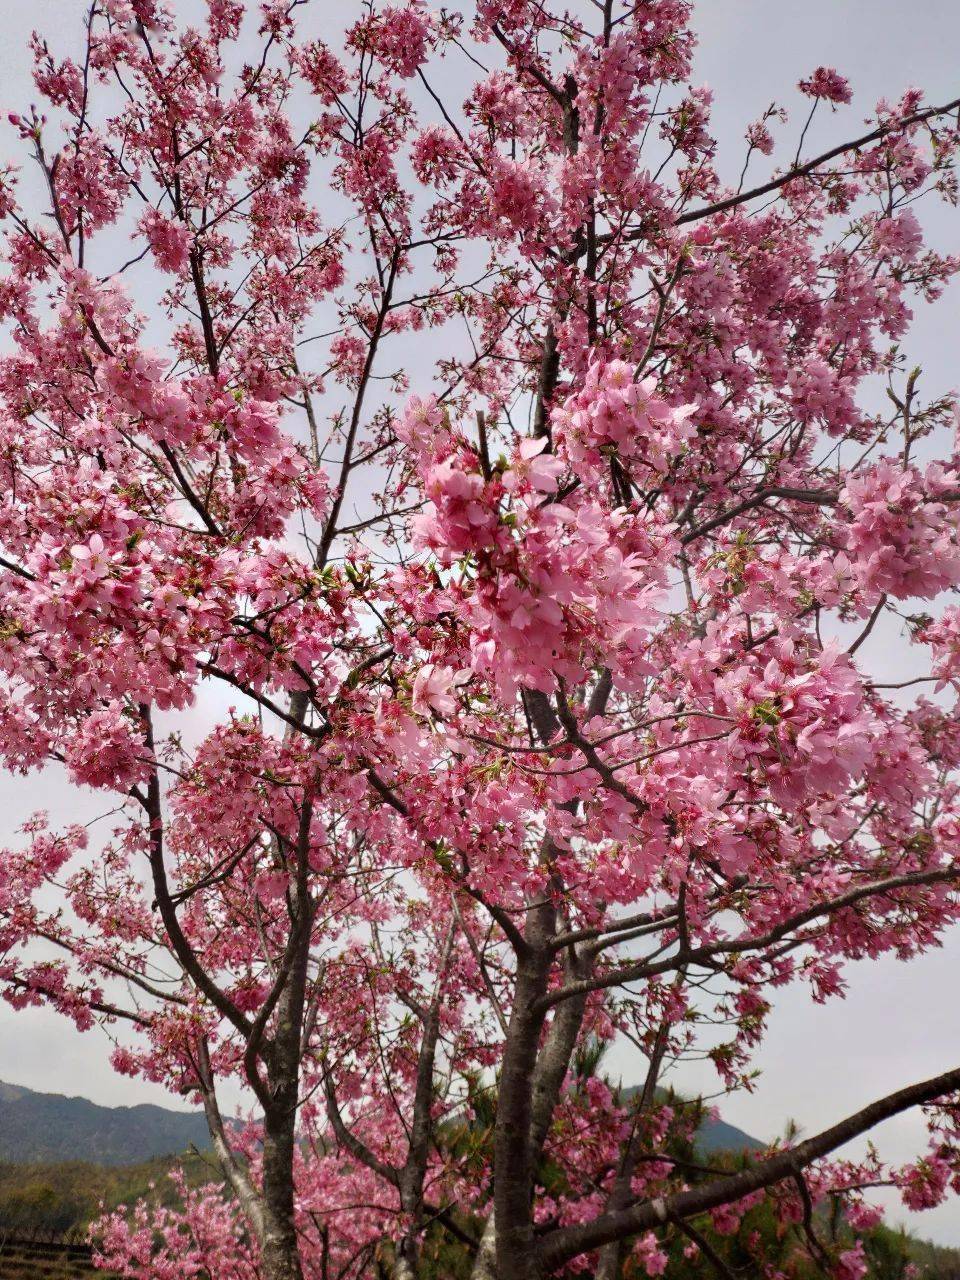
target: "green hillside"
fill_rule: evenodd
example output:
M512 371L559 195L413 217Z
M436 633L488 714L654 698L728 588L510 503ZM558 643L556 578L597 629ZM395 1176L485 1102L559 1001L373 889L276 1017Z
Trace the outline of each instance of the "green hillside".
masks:
M126 1166L110 1166L78 1161L55 1163L0 1163L0 1232L49 1231L67 1233L85 1229L103 1210L142 1200L173 1206L177 1200L175 1187L168 1175L176 1165L182 1169L189 1186L220 1180L219 1170L210 1158L197 1154L187 1154L178 1157L168 1156Z

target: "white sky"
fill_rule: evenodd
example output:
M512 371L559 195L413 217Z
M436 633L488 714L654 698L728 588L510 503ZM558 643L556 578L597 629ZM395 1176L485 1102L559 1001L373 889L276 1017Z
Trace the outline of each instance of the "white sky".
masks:
M908 85L921 85L937 103L960 95L960 5L951 0L755 0L699 0L695 25L702 39L694 79L715 89L713 128L727 157L726 175L741 163L743 129L774 100L797 108L792 125L799 129L800 107L792 86L821 62L836 67L853 82L854 106L833 116L824 111L808 141L814 149L859 133L861 119L878 97L896 98ZM960 1001L957 997L960 937L953 936L946 947L906 966L891 959L850 966L848 999L817 1007L800 987L780 995L759 1065L764 1070L757 1092L724 1102L723 1117L763 1139L779 1133L789 1118L811 1133L891 1089L943 1070L960 1061ZM83 1095L107 1106L145 1101L178 1106L160 1087L116 1076L108 1066L109 1043L98 1032L81 1036L57 1016L37 1009L16 1014L0 1001L0 1078L41 1090ZM0 109L24 109L34 96L26 41L35 26L66 53L83 20L81 0L0 0ZM955 287L939 304L920 313L907 346L912 362L923 365L922 390L930 396L960 385L956 366L960 289ZM77 794L46 774L42 779L0 779L0 846L10 840L19 821L37 807L48 808L54 821L84 820L103 809L99 798ZM960 1203L955 1201L924 1215L891 1214L929 1238L960 1246ZM875 1131L882 1153L904 1161L925 1145L921 1121L904 1116ZM960 211L938 210L926 216L935 245L960 250ZM883 638L882 668L892 676L907 662L905 649L893 635ZM678 1083L712 1090L715 1078L690 1071ZM315 0L314 12L324 26L339 5L327 10L328 0ZM762 158L752 174L764 174ZM7 155L9 133L0 145Z

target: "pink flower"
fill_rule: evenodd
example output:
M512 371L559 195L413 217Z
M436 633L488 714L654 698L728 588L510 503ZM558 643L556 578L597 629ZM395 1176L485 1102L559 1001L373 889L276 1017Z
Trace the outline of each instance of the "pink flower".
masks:
M86 544L74 544L69 550L77 573L88 581L95 581L107 575L110 570L110 560L102 537L95 532Z
M868 1268L862 1241L857 1241L855 1247L840 1254L836 1271L836 1280L861 1280L867 1273Z
M158 266L165 271L178 275L186 267L192 242L192 237L189 227L182 222L165 217L156 210L151 209L140 218L140 227L148 241Z
M849 478L841 496L851 516L847 532L847 551L864 586L875 592L885 592L900 599L911 597L929 598L960 582L960 537L955 506L937 501L937 495L956 482L954 473L946 474L937 466L929 466L924 474L886 458Z
M91 712L76 729L65 752L65 759L72 778L78 783L93 787L125 788L145 776L148 753L134 723L118 701L113 701Z
M774 147L774 138L764 121L753 122L748 128L746 135L749 145L754 149L767 156L772 154Z
M647 1276L652 1277L666 1275L669 1258L661 1249L654 1233L648 1232L635 1244L635 1253L640 1264Z
M917 1211L936 1207L943 1202L953 1172L949 1163L938 1155L933 1154L902 1170L899 1178L904 1205L909 1209Z
M874 228L874 243L880 256L884 259L899 258L907 262L914 261L918 256L923 246L923 236L920 224L913 211L907 210L898 215L885 217L878 220Z
M515 493L524 482L541 493L550 493L556 490L560 478L566 469L564 463L555 457L543 454L549 440L544 436L539 438L528 438L521 441L516 456L510 469L503 474L503 486L508 492Z
M834 103L850 103L852 95L849 82L834 69L820 66L806 79L800 81L798 85L801 92L810 97L821 98Z
M457 708L457 701L451 690L463 684L469 679L470 673L465 671L455 672L452 668L426 663L418 672L413 684L412 697L412 708L418 714L426 716L433 712L442 717L450 715Z

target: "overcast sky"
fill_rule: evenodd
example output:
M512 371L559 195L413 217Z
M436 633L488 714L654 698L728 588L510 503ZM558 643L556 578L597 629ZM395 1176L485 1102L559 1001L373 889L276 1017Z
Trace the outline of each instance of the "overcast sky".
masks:
M810 141L819 148L857 133L864 114L879 97L895 98L909 85L921 85L934 102L960 97L960 5L951 0L734 0L700 0L695 23L701 38L694 79L715 89L714 128L732 171L742 157L742 130L774 100L800 108L792 86L820 63L835 66L852 81L855 107L833 116L824 112ZM764 1073L756 1094L725 1101L723 1117L764 1139L776 1135L791 1118L809 1133L901 1085L941 1071L960 1062L959 935L944 948L906 966L889 959L850 966L848 999L817 1007L800 988L779 995L767 1042L757 1061ZM116 1077L108 1066L109 1043L98 1032L81 1036L55 1015L36 1010L16 1014L0 1002L0 1078L43 1090L83 1095L106 1105L150 1101L176 1106L159 1087ZM71 30L78 34L84 6L77 0L0 0L4 29L0 47L0 108L23 109L33 98L26 41L34 25L67 52ZM960 290L954 288L938 305L919 314L908 346L912 362L923 365L923 390L930 395L960 386L956 357L960 327ZM87 819L102 809L102 803L68 790L50 777L29 781L0 778L0 846L10 840L19 821L35 808L46 807L54 821ZM922 1122L905 1116L876 1131L883 1153L894 1159L908 1159L924 1143ZM953 1202L931 1213L911 1216L910 1225L923 1235L960 1246L960 1203ZM925 219L935 245L960 250L960 211L932 211ZM894 677L909 659L898 636L884 635L872 666ZM688 1071L679 1083L713 1089L715 1078ZM315 0L310 9L323 11L331 0Z

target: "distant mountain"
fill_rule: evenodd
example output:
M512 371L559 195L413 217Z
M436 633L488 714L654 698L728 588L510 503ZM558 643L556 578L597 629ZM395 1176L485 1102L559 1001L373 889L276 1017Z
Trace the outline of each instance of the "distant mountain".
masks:
M44 1093L0 1081L0 1161L12 1163L82 1161L105 1166L133 1165L155 1157L178 1154L193 1146L201 1150L209 1147L209 1137L204 1115L199 1112L180 1112L152 1105L109 1107L99 1106L83 1098ZM766 1144L722 1120L704 1121L697 1142L703 1154L764 1148Z
M765 1149L768 1144L721 1120L713 1120L707 1119L702 1125L697 1136L697 1146L704 1155L720 1151L737 1152Z
M35 1092L24 1087L0 1082L0 1162L56 1162L80 1160L102 1165L115 1166L138 1163L154 1157L180 1153L193 1145L201 1149L209 1147L209 1134L202 1112L179 1112L152 1105L121 1107L101 1107L83 1098Z

